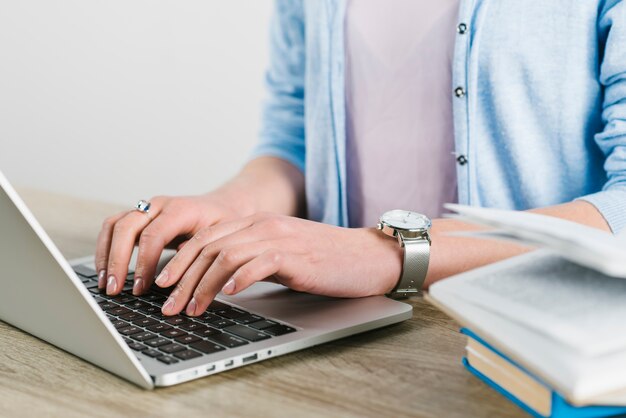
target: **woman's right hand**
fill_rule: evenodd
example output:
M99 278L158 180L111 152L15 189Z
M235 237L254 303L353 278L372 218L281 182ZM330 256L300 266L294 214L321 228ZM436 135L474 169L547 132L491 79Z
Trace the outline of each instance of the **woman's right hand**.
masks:
M249 209L245 209L223 193L215 192L200 196L176 197L159 196L150 200L151 205L148 213L133 210L120 213L105 220L98 237L95 262L98 275L98 288L106 288L106 294L115 295L121 292L127 276L129 263L135 246L138 242L138 255L134 277L133 294L140 295L149 289L153 282L158 262L162 252L167 247L176 247L196 234L199 230L218 223L228 221L251 214Z

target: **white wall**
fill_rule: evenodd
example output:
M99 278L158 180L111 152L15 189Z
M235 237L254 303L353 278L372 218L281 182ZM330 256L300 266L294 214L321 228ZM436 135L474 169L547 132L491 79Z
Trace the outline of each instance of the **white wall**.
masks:
M188 194L210 190L234 174L245 161L257 135L263 91L263 73L267 60L267 32L272 0L190 0L180 1L148 0L0 0L0 169L16 184L131 205L139 199L159 194Z

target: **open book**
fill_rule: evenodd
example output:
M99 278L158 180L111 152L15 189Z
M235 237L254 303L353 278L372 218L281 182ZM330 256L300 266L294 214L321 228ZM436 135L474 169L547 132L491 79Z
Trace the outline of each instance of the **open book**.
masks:
M470 233L475 236L512 240L516 242L545 248L443 280L431 286L427 298L462 324L475 331L496 347L543 379L575 405L626 405L626 242L624 238L556 218L522 212L474 208L450 205L455 217L496 228Z

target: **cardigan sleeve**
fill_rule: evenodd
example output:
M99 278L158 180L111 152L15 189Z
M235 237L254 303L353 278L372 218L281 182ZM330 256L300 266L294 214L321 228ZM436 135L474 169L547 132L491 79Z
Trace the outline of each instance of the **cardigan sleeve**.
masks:
M261 128L258 143L252 153L252 158L263 156L273 156L286 160L304 172L305 160L305 115L304 110L305 88L305 30L304 9L303 0L275 0L275 7L270 29L270 50L269 65L266 75L267 97L263 105Z
M614 233L621 231L626 225L626 1L618 0L605 0L601 9L598 21L601 57L600 74L599 80L604 90L602 117L603 129L595 136L595 140L605 157L604 167L607 175L607 180L600 192L579 198L594 205L604 217Z

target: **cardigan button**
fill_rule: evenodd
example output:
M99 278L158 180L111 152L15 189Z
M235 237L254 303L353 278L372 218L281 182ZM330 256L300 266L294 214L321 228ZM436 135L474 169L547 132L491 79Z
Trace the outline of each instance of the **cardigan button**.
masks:
M466 93L464 88L459 86L454 91L455 96L458 98L462 98L464 97Z
M468 159L463 155L459 155L456 160L458 163L458 164L462 166L468 163Z
M462 35L466 33L467 31L467 25L464 23L460 23L457 27L457 32Z

